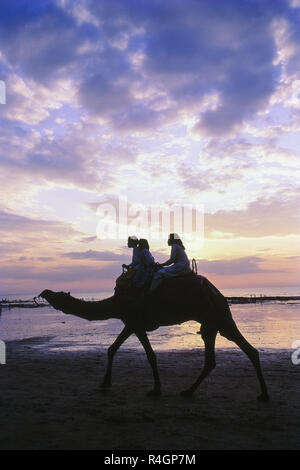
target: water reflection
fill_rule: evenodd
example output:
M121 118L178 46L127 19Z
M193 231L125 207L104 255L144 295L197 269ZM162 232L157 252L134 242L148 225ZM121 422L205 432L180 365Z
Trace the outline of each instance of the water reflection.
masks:
M9 311L3 309L0 321L0 338L5 341L20 340L26 338L34 338L44 336L51 337L46 347L53 351L67 349L72 351L77 350L107 348L116 338L123 326L122 322L118 320L109 320L101 322L88 322L73 316L65 315L50 308L38 309L16 309ZM291 348L293 341L300 339L300 305L296 303L268 303L264 304L253 304L235 305L231 307L233 316L240 330L249 342L260 349L269 348ZM199 324L195 322L189 322L169 327L163 327L156 331L148 334L155 350L167 350L190 349L203 347L203 342L199 333ZM142 348L135 335L128 339L123 347L128 348ZM216 345L220 348L233 347L233 343L218 335Z

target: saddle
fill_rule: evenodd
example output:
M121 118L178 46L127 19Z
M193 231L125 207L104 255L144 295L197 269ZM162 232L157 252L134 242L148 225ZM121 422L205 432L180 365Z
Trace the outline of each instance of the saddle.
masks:
M127 271L123 270L123 272L116 280L116 284L114 290L114 296L119 300L130 302L135 300L141 294L144 289L140 289L136 287L133 281L136 271L135 269L128 269Z
M124 268L122 273L116 280L116 284L114 290L114 296L120 298L127 300L132 300L137 298L141 296L147 292L151 284L152 278L142 287L138 287L133 283L133 279L135 275L136 271L135 269L129 269L125 272ZM189 272L176 276L176 279L180 280L180 279L184 278L197 276L197 271L196 273L193 265L193 269ZM167 279L166 279L161 283L164 284ZM155 268L153 274L156 270ZM168 280L170 282L170 277Z

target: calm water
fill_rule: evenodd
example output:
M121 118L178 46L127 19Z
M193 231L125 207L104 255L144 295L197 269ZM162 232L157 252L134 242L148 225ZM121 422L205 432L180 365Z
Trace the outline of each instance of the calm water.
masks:
M116 320L91 322L59 312L50 307L45 307L40 309L28 309L16 308L9 310L3 308L0 320L0 338L5 341L16 340L46 336L52 337L46 347L52 350L73 350L101 348L107 348L114 340L123 327L122 321ZM252 344L260 349L269 348L285 348L290 349L293 342L300 339L300 303L290 301L255 304L232 305L231 308L233 316L241 331ZM169 350L199 348L203 346L201 336L197 334L200 326L195 322L187 322L179 326L163 327L156 331L149 334L152 345L157 350ZM254 295L300 295L300 289L296 287L289 288L231 289L222 289L223 294L227 296ZM77 297L83 297L89 299L98 299L110 296L111 292L98 294L76 294ZM126 341L123 347L128 348L142 348L136 338L133 336ZM217 347L232 347L233 343L218 335L217 340ZM32 299L33 295L26 296L13 295L9 298Z

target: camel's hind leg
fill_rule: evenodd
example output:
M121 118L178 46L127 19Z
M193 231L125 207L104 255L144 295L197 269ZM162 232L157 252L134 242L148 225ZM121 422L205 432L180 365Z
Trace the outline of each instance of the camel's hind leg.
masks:
M252 363L254 367L260 384L261 390L261 395L258 396L259 401L269 401L269 397L266 384L263 375L261 368L259 356L259 352L248 342L240 332L236 326L234 330L230 336L230 340L234 341L240 348L248 357Z
M200 384L210 372L214 369L216 365L215 358L215 342L217 330L212 329L209 329L202 331L202 337L205 344L205 357L204 366L200 375L194 384L188 389L180 393L183 396L191 396Z

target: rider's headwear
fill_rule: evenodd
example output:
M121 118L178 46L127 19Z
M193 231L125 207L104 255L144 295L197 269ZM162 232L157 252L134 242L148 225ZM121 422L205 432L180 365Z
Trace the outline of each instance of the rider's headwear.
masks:
M127 238L134 241L138 241L138 237L134 235L130 236Z
M169 235L169 239L180 239L179 235L176 233L170 233Z

